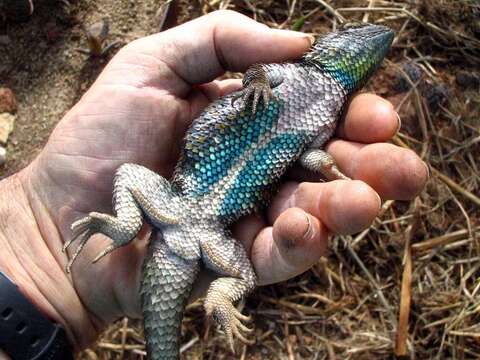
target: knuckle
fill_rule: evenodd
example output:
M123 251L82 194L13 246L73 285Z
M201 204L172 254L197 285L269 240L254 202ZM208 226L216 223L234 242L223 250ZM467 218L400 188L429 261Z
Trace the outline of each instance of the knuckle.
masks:
M409 199L414 197L421 192L428 178L428 168L425 166L423 161L411 150L406 150L401 157L401 163L404 164L401 169L398 180L402 190L402 197Z
M310 190L310 184L306 182L303 182L299 184L295 192L295 198L296 200L301 202L302 200L307 199L309 198Z

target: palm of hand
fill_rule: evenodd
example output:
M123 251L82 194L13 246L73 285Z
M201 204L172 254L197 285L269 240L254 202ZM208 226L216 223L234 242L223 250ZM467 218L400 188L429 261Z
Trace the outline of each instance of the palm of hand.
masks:
M151 66L142 74L144 78L140 79L135 72L125 75L112 69L119 63L128 67L131 52L127 51L117 57L77 105L56 128L47 145L33 165L42 180L54 179L56 190L48 196L49 207L65 240L71 236L70 224L75 220L93 211L111 213L113 174L122 163L136 163L147 167L168 178L177 162L182 137L191 122L212 99L221 95L223 85L216 82L200 86L195 89L185 83L184 92L189 95L185 98L156 84L165 80L182 84L182 80L166 66L159 79L158 70L165 64L158 63ZM132 292L132 277L117 276L120 268L135 274L142 259L145 244L134 244L123 251L119 250L110 255L111 260L92 266L88 266L96 253L105 246L105 242L96 242L84 253L80 272L74 275L76 286L88 293L86 303L96 301L98 294L90 291L96 287L91 282L110 283L122 278L127 284L128 291ZM135 310L126 312L138 316L137 296L133 296ZM140 63L152 61L143 59L137 54L133 60ZM126 308L133 307L129 303Z

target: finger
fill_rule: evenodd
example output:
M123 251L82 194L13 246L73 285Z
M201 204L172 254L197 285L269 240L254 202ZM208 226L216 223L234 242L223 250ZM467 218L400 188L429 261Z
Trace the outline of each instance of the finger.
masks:
M368 145L340 140L335 140L327 145L327 150L335 159L340 169L349 177L366 182L384 199L408 200L413 198L419 194L424 187L429 175L427 166L413 151L401 148L391 144L385 143L370 144Z
M257 215L253 214L254 215L249 215L242 218L237 222L233 224L232 229L232 233L234 238L239 240L250 255L253 242L258 233L265 227L267 226L267 223L261 218Z
M209 83L203 84L198 86L198 88L208 100L208 102L212 102L220 97L241 89L242 87L242 79L225 79L223 80L215 80Z
M242 88L242 84L241 79L226 79L224 80L215 80L209 83L200 85L193 89L188 96L187 99L190 104L190 109L191 117L195 118L200 115L203 110L212 102L220 97Z
M252 252L251 259L260 285L264 285L285 280L294 276L302 273L307 270L318 261L319 257L325 254L328 241L328 231L316 218L302 210L297 208L293 208L287 210L279 216L272 227L264 228L255 239L252 248Z
M311 37L302 33L275 29L271 29L243 15L230 11L217 11L161 33L137 40L126 46L119 54L117 58L117 63L124 68L126 63L135 65L139 69L137 78L131 79L138 85L144 85L160 87L178 96L186 95L191 85L204 83L212 81L227 70L234 71L243 71L252 64L266 62L278 62L298 58L306 52L311 44Z
M337 132L340 137L345 139L365 143L382 142L391 139L395 134L399 127L399 117L390 102L376 95L367 93L363 93L354 97L348 106L344 120L341 122Z
M238 222L234 223L231 229L234 238L240 241L249 255L251 252L252 246L257 235L262 229L266 227L266 222L257 215L252 214L241 218ZM189 303L195 300L199 297L205 296L207 290L212 281L214 281L219 275L209 271L202 271L190 296Z
M361 231L371 225L371 224L379 212L381 203L378 194L369 186L361 181L354 181L338 180L325 183L295 183L291 182L284 185L281 189L278 196L274 199L268 212L269 222L276 222L277 220L286 209L294 207L299 208L317 218L330 230L335 233L342 234L351 234Z
M226 80L221 80L217 81L219 91L218 96L219 97L223 96L242 89L243 85L242 84L242 80L240 79L224 79Z

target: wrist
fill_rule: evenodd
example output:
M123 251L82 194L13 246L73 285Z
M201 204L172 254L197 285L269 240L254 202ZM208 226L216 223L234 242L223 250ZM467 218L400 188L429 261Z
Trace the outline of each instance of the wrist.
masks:
M83 347L93 340L97 333L97 328L81 302L72 284L71 279L64 273L64 266L66 262L66 255L61 253L62 239L53 221L39 199L29 186L30 168L26 168L20 172L0 182L0 249L0 270L12 280L27 299L42 313L51 320L63 326L73 346L78 349Z

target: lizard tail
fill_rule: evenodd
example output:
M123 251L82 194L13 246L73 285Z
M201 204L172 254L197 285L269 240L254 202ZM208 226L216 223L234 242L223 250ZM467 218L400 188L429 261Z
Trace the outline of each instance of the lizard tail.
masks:
M146 259L144 263L141 291L142 304L144 319L144 326L147 342L147 352L150 360L173 360L179 358L180 332L183 312L199 270L199 261L191 261L183 259L172 253L163 241L151 241ZM158 236L154 232L153 236Z

